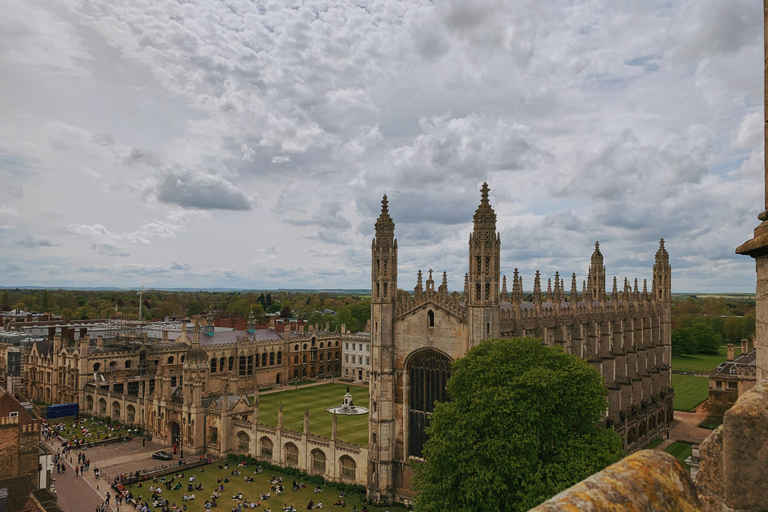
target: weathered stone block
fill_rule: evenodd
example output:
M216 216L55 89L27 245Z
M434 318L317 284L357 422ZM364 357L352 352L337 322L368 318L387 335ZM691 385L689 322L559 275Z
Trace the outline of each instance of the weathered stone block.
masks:
M564 491L529 512L539 512L570 511L577 512L609 512L630 510L634 512L701 512L699 500L693 483L685 467L676 459L670 455L661 451L641 450L608 467L602 471Z
M716 495L723 496L723 437L724 427L720 426L705 440L701 444L699 449L700 455L700 468L696 480L697 485Z
M768 503L765 499L768 495L768 480L765 476L766 465L768 461L768 384L762 381L750 391L742 395L730 410L726 413L724 421L723 448L724 493L726 505L735 509L768 511Z

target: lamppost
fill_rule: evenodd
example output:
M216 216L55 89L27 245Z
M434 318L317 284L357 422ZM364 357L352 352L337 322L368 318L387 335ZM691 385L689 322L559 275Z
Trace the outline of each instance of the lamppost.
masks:
M183 437L183 433L180 433L179 436L179 440L181 447L180 454L180 458L183 459L184 457L184 448Z
M298 377L295 377L294 379L294 383L297 390L298 388Z

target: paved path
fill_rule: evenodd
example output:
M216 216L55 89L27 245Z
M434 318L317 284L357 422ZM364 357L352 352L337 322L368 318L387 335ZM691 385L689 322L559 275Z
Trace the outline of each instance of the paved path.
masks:
M665 440L655 448L658 450L663 450L677 440L690 441L696 443L700 443L712 433L712 430L697 427L707 416L706 407L706 401L698 406L694 412L689 412L675 411L675 422L673 426L670 430L670 436L669 440Z
M178 455L175 456L175 460L166 462L152 459L150 455L164 447L147 441L143 446L140 437L130 441L88 449L82 452L91 460L90 470L85 472L83 477L74 475L74 467L77 463L78 450L72 450L66 458L67 469L66 473L53 475L60 506L66 512L95 512L96 506L104 502L107 492L114 495L110 485L114 476L146 468L150 468L165 464L170 466L178 463ZM60 448L60 442L55 440L46 443L55 451ZM100 468L101 479L94 478L93 468ZM118 512L111 499L109 511Z
M298 389L334 383L351 386L364 387L368 388L369 384L364 382L346 382L338 380L333 381L321 380L312 383L300 385L297 388L294 384L286 383L281 387L279 386L266 391L259 392L260 395L275 393L285 391Z

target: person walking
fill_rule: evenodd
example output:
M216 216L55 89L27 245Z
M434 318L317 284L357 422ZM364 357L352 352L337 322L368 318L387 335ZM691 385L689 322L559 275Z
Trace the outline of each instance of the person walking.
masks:
M107 492L106 497L106 505L109 506L110 498L110 494L111 493Z

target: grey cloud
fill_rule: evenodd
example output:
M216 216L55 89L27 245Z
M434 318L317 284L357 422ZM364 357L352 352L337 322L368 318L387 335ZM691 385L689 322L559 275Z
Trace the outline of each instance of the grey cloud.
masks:
M165 171L161 177L155 193L157 198L162 202L189 208L235 210L251 210L255 204L254 200L242 190L226 179L220 176L203 172L195 172L188 170L176 170L174 171Z
M133 147L123 161L129 166L136 165L143 165L153 167L161 166L161 158L154 152L144 149Z
M53 242L48 239L40 237L33 235L28 235L23 238L14 241L14 245L25 248L49 247L56 246Z

